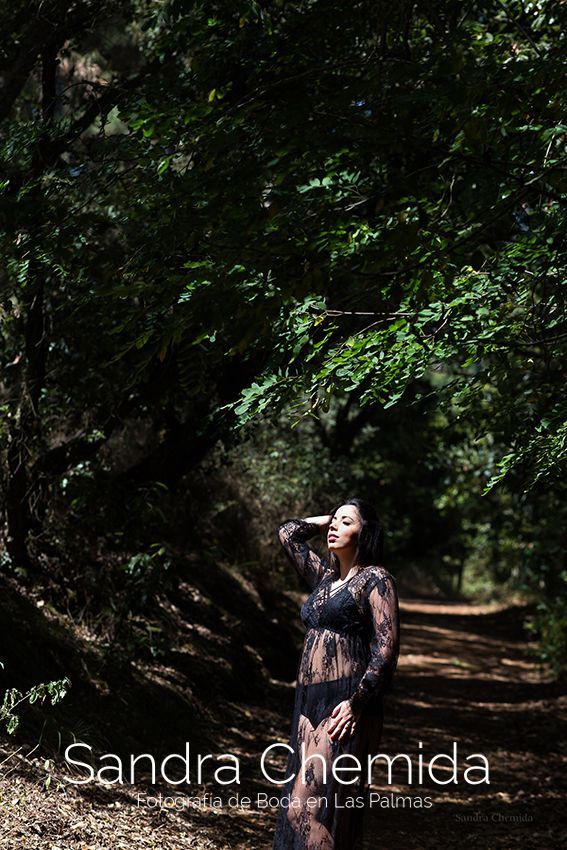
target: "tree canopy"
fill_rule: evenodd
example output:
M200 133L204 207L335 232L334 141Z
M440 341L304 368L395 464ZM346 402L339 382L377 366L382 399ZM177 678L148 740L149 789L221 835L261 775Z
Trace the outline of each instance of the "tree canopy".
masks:
M562 585L561 547L559 498L565 474L565 204L567 184L565 148L565 5L557 0L470 3L354 1L347 9L335 0L204 2L135 0L124 2L1 2L5 35L0 54L1 271L3 504L8 558L13 565L32 570L50 514L59 501L78 507L78 491L104 482L175 487L222 443L232 446L283 415L289 426L313 422L328 451L371 453L364 434L384 434L401 422L407 439L420 428L445 468L474 468L477 478L469 491L453 472L442 497L461 501L453 551L468 547L463 522L474 526L479 495L498 491L509 504L510 535L520 534L526 583L554 594ZM131 422L144 422L143 448L121 464L115 448Z

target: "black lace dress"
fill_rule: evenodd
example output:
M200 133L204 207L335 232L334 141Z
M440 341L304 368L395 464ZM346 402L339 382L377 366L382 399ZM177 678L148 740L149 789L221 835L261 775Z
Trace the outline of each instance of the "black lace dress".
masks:
M321 531L319 526L297 519L289 519L279 527L279 537L287 555L312 591L300 611L307 630L298 670L290 743L291 748L285 776L290 778L283 787L272 850L356 850L362 846L362 820L368 792L367 779L368 755L378 752L382 729L382 695L391 685L399 655L399 611L395 578L382 566L365 566L345 584L331 591L329 586L340 577L306 542ZM359 717L355 733L341 742L331 741L326 730L332 709L347 698ZM332 763L340 754L352 754L362 766L362 771L337 771L341 783L332 775ZM347 758L340 761L341 767L356 767L357 761ZM343 784L357 776L356 783Z

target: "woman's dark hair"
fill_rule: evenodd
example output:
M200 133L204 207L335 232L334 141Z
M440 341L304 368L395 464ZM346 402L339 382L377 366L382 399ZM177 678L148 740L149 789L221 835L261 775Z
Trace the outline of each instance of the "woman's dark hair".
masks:
M384 532L377 512L369 502L356 498L350 498L338 503L331 513L331 517L335 515L338 508L344 505L351 505L355 507L362 521L362 527L359 534L357 551L355 561L362 566L377 565L382 565L383 555L383 542ZM330 553L330 563L337 571L339 567L338 558L335 553Z

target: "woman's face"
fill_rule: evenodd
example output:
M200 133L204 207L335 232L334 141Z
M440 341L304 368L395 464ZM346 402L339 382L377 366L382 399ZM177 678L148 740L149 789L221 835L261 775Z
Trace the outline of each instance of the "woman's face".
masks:
M354 505L343 505L337 509L330 522L327 535L327 542L329 550L333 551L340 550L347 550L351 549L355 550L358 544L358 536L362 526L361 520L357 510Z

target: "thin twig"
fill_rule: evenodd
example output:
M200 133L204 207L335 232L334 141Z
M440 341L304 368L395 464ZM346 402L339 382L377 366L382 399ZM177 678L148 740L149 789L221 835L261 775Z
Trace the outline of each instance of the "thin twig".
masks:
M16 750L0 762L0 767L6 762L20 751L23 747L23 745Z

